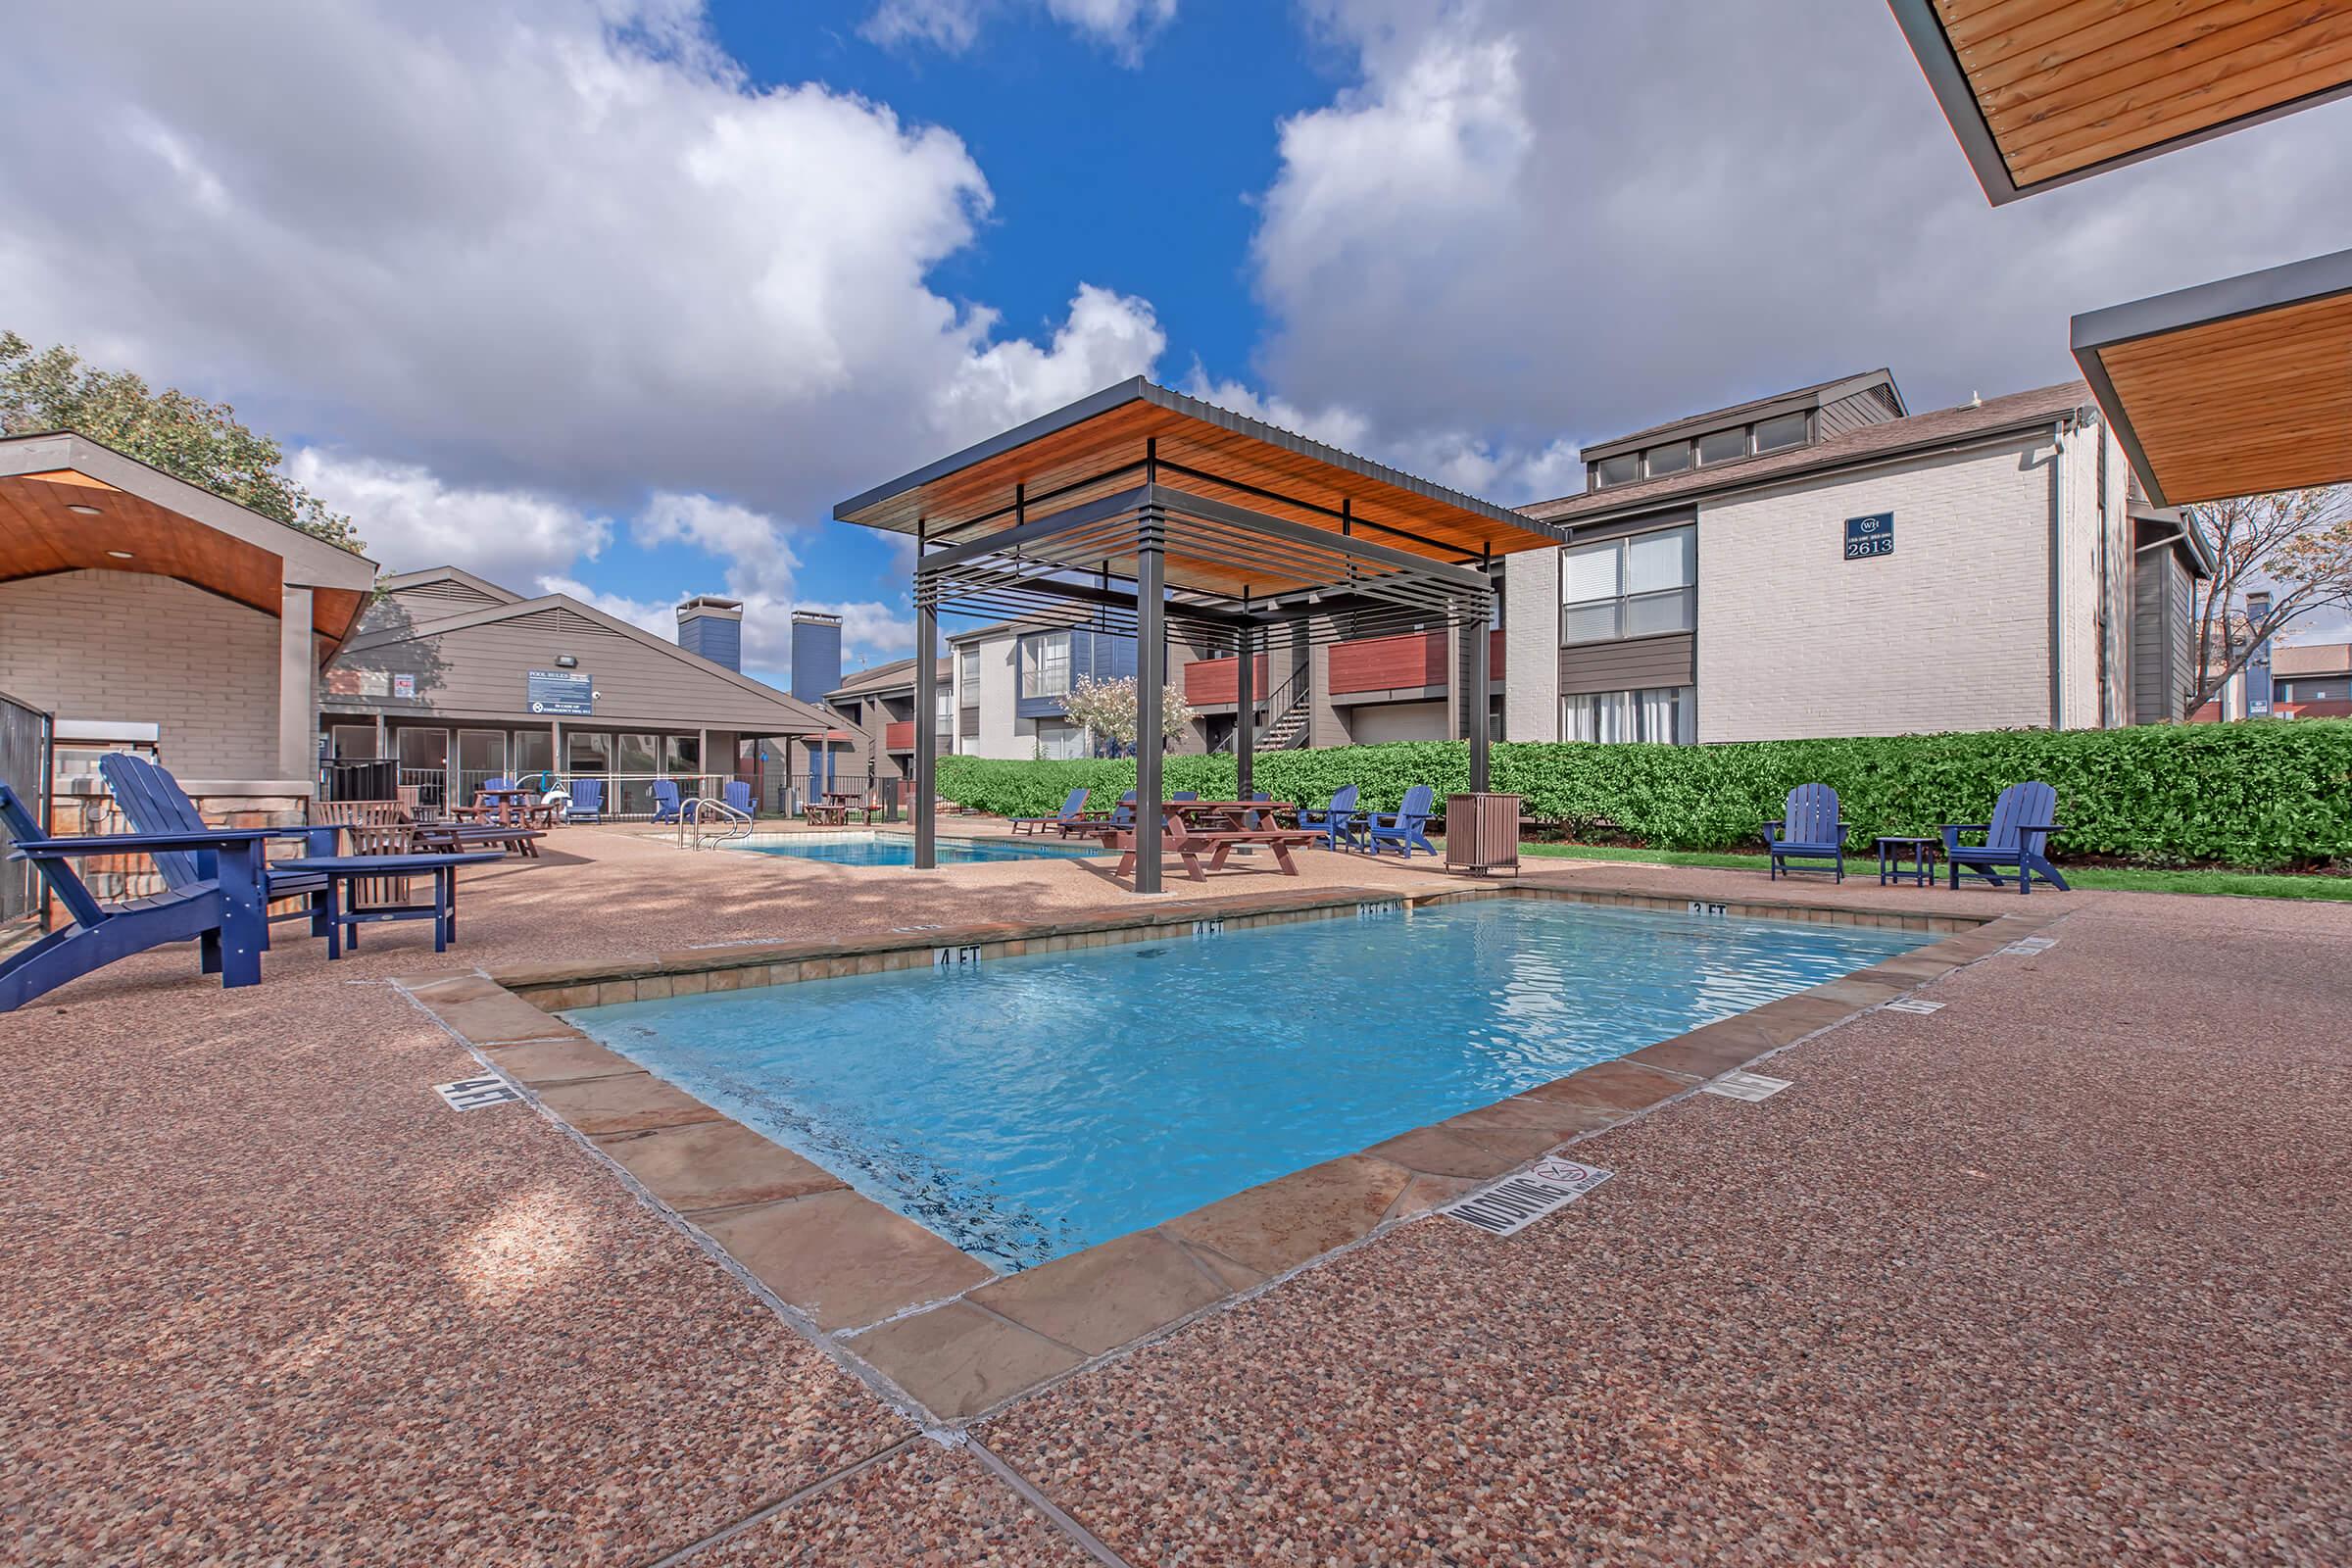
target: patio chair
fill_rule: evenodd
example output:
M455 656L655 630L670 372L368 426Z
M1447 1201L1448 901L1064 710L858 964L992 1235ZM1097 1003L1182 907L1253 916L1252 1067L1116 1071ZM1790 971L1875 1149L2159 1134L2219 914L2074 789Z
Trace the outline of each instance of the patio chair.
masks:
M1996 887L2006 887L1999 868L2013 868L2021 896L2028 895L2036 876L2062 891L2070 891L2068 883L2043 854L2048 836L2066 830L2054 822L2056 796L2054 788L2036 780L2011 785L1999 794L1989 824L1945 824L1940 828L1951 889L1958 890L1962 868ZM1962 833L1983 834L1983 844L1967 847L1958 841Z
M100 760L99 768L122 814L137 835L204 834L210 827L170 771L136 753L111 753ZM267 864L261 869L265 904L303 898L304 906L266 916L261 947L269 948L268 924L310 917L314 935L324 935L322 899L326 879L294 859ZM209 879L196 851L167 850L149 856L169 889L192 888ZM331 857L336 853L341 829L329 824L259 830L267 837L302 837L311 856Z
M1089 791L1085 786L1071 789L1057 812L1051 816L1013 817L1008 825L1016 836L1026 828L1042 834L1043 829L1082 821Z
M1769 859L1769 880L1792 873L1788 860L1829 861L1833 865L1837 882L1841 884L1847 823L1841 819L1838 795L1829 785L1811 782L1790 790L1785 799L1784 817L1762 824Z
M12 857L29 861L47 892L70 913L72 922L0 958L0 1012L11 1011L74 978L163 944L196 939L202 973L220 974L225 987L259 984L267 930L262 889L262 846L277 829L206 829L195 832L51 838L7 784L0 784L0 825L15 845ZM156 896L110 902L99 901L69 862L76 858L127 855L184 856L196 877Z
M1370 854L1379 855L1383 844L1396 844L1403 858L1409 859L1415 847L1425 850L1435 858L1437 852L1426 836L1425 827L1433 812L1435 794L1433 787L1418 784L1407 791L1397 811L1393 813L1367 812L1362 830L1362 841Z
M1196 802L1200 798L1198 791L1177 791L1172 793L1170 798L1172 802Z
M1357 785L1349 784L1336 790L1322 811L1314 811L1301 807L1298 814L1298 829L1321 834L1329 850L1337 851L1344 837L1351 847L1359 847L1356 828L1360 815L1355 807L1359 792Z
M567 823L600 822L604 802L604 785L600 779L576 779L571 783L569 791L569 805L565 817Z
M727 806L748 815L754 813L754 803L752 787L749 782L739 779L726 781L724 788L724 799Z
M651 788L655 809L652 819L654 823L671 823L679 820L681 805L679 790L674 780L659 779L653 781Z

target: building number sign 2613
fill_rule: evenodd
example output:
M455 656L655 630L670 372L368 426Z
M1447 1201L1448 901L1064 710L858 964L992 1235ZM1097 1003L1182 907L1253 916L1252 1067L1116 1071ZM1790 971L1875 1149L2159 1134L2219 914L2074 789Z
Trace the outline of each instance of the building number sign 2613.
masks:
M1844 519L1843 558L1850 561L1892 555L1894 551L1894 514L1888 512Z

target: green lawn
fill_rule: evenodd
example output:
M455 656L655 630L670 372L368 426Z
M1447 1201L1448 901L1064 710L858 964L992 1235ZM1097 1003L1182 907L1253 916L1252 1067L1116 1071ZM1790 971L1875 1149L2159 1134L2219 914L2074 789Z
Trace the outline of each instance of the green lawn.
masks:
M2219 870L2175 870L2061 866L2068 879L2075 887L2148 892L2352 902L2352 877L2280 874ZM1674 852L1528 842L1520 846L1524 857L1637 861L1766 871L1767 858L1760 855ZM1867 875L1875 872L1875 858L1867 856L1858 858ZM1848 856L1849 875L1856 868L1857 858Z

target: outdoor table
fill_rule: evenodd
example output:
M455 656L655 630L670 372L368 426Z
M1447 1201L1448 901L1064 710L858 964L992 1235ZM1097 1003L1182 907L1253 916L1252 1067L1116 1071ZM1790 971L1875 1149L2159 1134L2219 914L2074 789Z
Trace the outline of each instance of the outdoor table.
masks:
M1292 803L1272 801L1172 801L1165 804L1168 810L1191 824L1196 816L1217 819L1234 830L1245 830L1250 812L1262 813L1259 827L1271 827L1277 825L1274 819L1279 815L1297 809Z
M1265 835L1253 841L1272 849L1282 875L1298 875L1289 845L1314 836L1277 827L1268 820L1253 828L1246 826L1250 812L1271 813L1292 808L1287 803L1250 801L1237 802L1163 802L1162 852L1176 854L1192 880L1206 881L1205 871L1222 870L1230 855L1252 848L1252 842L1237 842L1231 835ZM1082 830L1102 837L1105 850L1118 850L1122 857L1112 875L1122 877L1132 874L1138 862L1140 845L1137 827L1104 821L1087 823ZM1199 858L1203 849L1211 853L1205 868Z
M356 951L360 923L430 918L434 923L434 952L443 953L456 934L456 869L458 865L496 862L504 858L501 852L485 851L431 856L429 866L417 863L426 857L380 855L304 858L284 864L324 876L324 917L329 960L340 958L345 939L343 927L350 926L349 945ZM369 906L361 910L350 907L349 890L357 880L387 877L416 878L430 873L433 892L431 903Z
M1923 887L1931 885L1934 881L1936 853L1938 840L1925 837L1880 836L1876 841L1879 863L1879 882L1882 887L1897 882L1906 882ZM1912 862L1909 866L1902 863L1906 858Z
M867 826L872 823L875 808L873 800L862 792L826 791L823 798L826 804L822 809L839 812L838 820L846 825L850 811L863 809Z
M497 812L496 820L501 825L527 825L530 800L537 792L519 787L476 788L477 801L488 800Z

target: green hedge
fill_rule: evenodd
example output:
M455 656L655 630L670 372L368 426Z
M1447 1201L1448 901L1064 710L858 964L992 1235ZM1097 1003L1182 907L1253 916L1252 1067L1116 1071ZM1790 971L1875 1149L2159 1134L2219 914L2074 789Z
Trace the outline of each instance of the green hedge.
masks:
M2352 720L2284 720L2062 732L2019 731L1711 745L1518 744L1494 748L1494 787L1525 796L1527 813L1578 836L1612 829L1652 848L1692 851L1756 850L1761 820L1778 815L1787 790L1801 782L1825 781L1837 789L1857 849L1882 833L1932 833L1944 820L1984 821L2003 785L2032 778L2053 784L2068 833L2053 846L2063 857L2116 857L2150 864L2281 868L2352 861ZM1278 799L1320 804L1340 785L1356 783L1367 808L1393 809L1410 785L1428 782L1443 795L1468 787L1465 743L1424 742L1265 754L1256 760L1256 785ZM1133 760L1052 762L950 757L938 760L942 796L998 814L1050 815L1073 786L1089 785L1101 805L1134 785ZM1167 758L1164 787L1219 798L1235 790L1231 756Z

